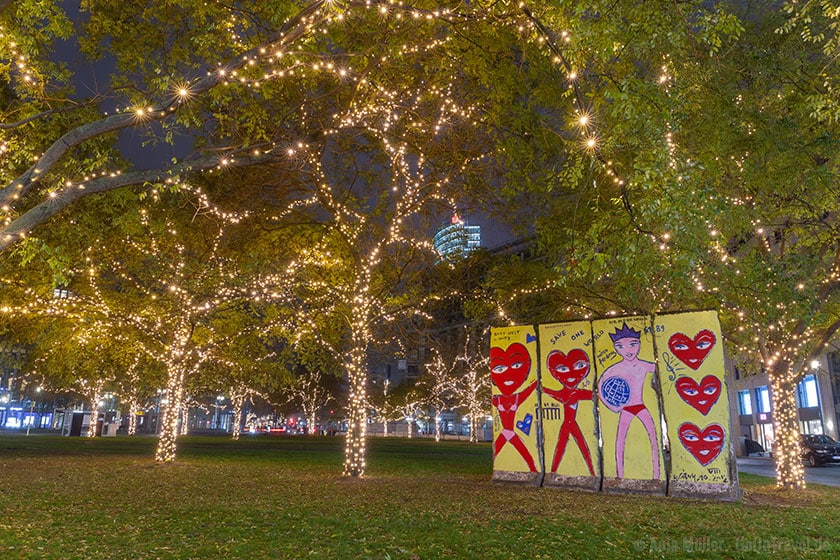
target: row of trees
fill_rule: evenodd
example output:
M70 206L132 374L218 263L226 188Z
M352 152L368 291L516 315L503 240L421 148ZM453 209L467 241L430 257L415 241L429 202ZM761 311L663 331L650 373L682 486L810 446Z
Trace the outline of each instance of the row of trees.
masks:
M455 339L448 344L439 343L437 348L429 349L430 357L424 365L424 371L417 379L392 387L388 381L382 384L381 389L370 395L369 404L373 420L383 423L385 436L387 436L389 423L407 420L410 438L414 419L423 419L433 427L436 441L441 440L444 412L456 413L469 420L469 441L477 443L479 432L489 414L489 406L491 394L487 366L488 360L482 347L486 333L482 333L478 336L467 327L453 327Z
M822 350L838 328L837 162L836 11L832 2L755 5L749 2L650 4L626 1L426 2L397 3L348 0L225 4L152 2L131 11L119 2L98 2L83 12L65 14L61 2L18 0L0 5L2 76L0 242L5 266L4 289L38 286L48 276L75 286L84 267L127 294L130 282L117 271L100 273L100 264L117 254L112 238L149 236L136 228L137 194L152 198L172 189L193 194L195 216L250 224L223 252L245 269L213 264L204 275L227 274L222 297L186 300L166 343L151 353L174 396L197 365L214 377L243 352L257 360L279 349L261 339L265 353L248 345L270 332L312 361L335 364L349 383L346 475L363 474L369 354L408 326L416 329L428 304L453 290L432 284L427 228L455 205L490 208L517 231L534 231L545 256L541 262L489 267L483 290L466 293L466 315L479 322L559 320L591 314L651 312L704 307L720 308L729 350L742 372L767 371L773 385L780 485L802 485L796 446L795 387L809 358ZM166 283L174 302L182 287L174 239ZM110 69L109 78L92 82L78 70L92 64ZM127 314L117 330L155 331ZM61 59L68 41L76 44L83 61ZM94 241L105 224L116 233L104 245ZM187 220L177 227L179 234L203 230ZM159 461L171 457L174 441L158 449ZM189 333L201 353L181 345ZM30 317L21 299L17 319Z

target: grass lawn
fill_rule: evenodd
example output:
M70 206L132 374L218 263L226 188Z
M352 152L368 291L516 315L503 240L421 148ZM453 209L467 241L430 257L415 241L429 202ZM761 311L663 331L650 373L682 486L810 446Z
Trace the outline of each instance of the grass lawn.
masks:
M222 437L185 437L179 441L178 462L166 466L153 463L154 439L149 437L87 438L0 436L0 559L46 558L63 559L277 559L296 558L455 559L662 558L826 558L840 552L840 489L811 485L805 492L777 492L771 479L743 474L744 501L732 504L653 497L596 494L491 483L491 451L488 444L376 438L369 442L367 478L359 480L341 478L343 438L245 436L238 443Z

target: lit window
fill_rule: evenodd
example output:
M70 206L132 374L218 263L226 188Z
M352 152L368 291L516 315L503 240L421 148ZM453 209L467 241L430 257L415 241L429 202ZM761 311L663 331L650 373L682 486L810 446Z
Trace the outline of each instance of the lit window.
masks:
M769 390L767 386L761 386L756 389L757 395L757 400L758 412L763 413L767 413L771 412L771 407Z
M800 406L803 408L811 408L819 406L818 389L817 381L814 375L807 375L799 384L798 388L800 400Z
M753 411L751 394L749 390L738 391L739 413L742 415L752 415Z

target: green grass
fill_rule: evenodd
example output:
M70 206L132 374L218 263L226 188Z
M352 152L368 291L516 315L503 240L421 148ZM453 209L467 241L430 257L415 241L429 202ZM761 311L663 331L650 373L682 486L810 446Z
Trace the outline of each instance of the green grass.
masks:
M362 480L341 478L342 438L303 438L245 437L237 443L221 437L186 437L179 441L178 462L159 466L152 461L155 441L149 437L81 439L46 436L0 436L0 559L37 558L74 559L235 559L336 558L415 559L666 558L824 558L840 551L836 536L840 522L840 489L812 485L802 493L779 492L768 478L743 475L744 501L734 504L652 497L595 494L491 483L491 450L488 444L376 438L369 442L368 475Z

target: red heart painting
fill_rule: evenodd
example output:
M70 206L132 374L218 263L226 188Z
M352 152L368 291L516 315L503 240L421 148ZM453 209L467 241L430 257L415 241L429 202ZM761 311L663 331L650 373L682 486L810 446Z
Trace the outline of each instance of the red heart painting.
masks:
M713 375L707 375L698 383L693 379L686 376L682 376L677 379L674 384L677 392L683 400L685 402L700 412L705 416L717 401L721 392L721 382L719 378Z
M682 333L678 332L672 335L668 342L669 347L675 356L686 365L694 370L699 368L715 344L716 338L714 333L706 329L698 332L693 339Z
M491 347L490 352L490 362L491 378L494 383L504 395L512 395L525 381L529 374L531 366L531 358L526 347L520 343L512 343L506 350L499 347Z
M678 435L680 441L684 447L701 465L705 466L712 462L720 453L723 448L725 436L724 430L719 424L714 423L701 430L699 427L692 423L687 422L679 426Z
M576 348L569 351L568 355L558 350L551 351L547 358L547 366L552 376L559 381L566 387L575 387L588 374L590 365L589 359L586 353L581 349Z

